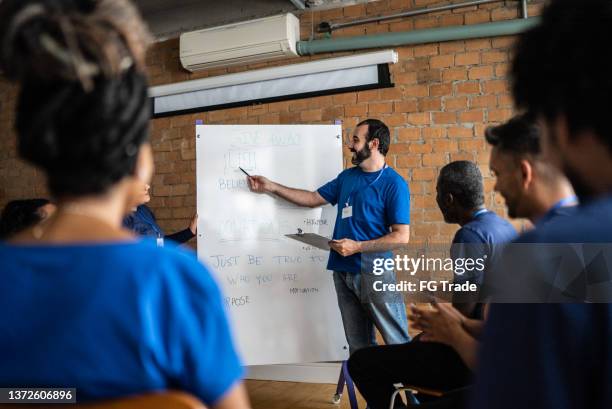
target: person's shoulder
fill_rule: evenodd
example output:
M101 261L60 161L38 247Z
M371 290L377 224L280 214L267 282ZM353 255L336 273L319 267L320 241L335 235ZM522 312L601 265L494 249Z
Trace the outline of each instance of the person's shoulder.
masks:
M461 228L467 232L472 232L473 235L477 235L481 238L483 242L509 242L516 238L517 234L516 230L512 224L492 211L488 211L485 214L469 222Z
M564 206L554 210L553 213L555 217L570 217L576 214L576 212L579 207L575 205L573 206Z
M134 225L135 221L135 213L133 212L131 212L124 217L122 221L122 226L128 228L128 229L132 229Z
M353 166L343 170L343 171L339 173L338 177L341 177L352 176L360 174L361 172L358 166Z
M339 181L343 181L349 178L355 177L357 176L359 172L356 166L352 166L354 167L347 168L342 171L338 174L337 179Z
M154 214L152 210L145 204L142 204L137 207L137 212L139 212L147 215L154 216Z
M0 259L7 260L3 265L7 271L17 272L25 270L31 271L32 267L43 262L48 270L58 272L58 276L68 276L78 271L83 271L91 277L103 278L104 282L112 282L117 288L126 286L136 293L148 293L150 289L181 288L183 292L190 291L201 295L216 291L216 285L209 269L199 262L194 252L177 246L167 241L165 247L157 247L157 240L149 238L139 238L133 241L101 243L82 243L62 245L52 244L26 244L0 243ZM73 263L67 270L68 263Z
M142 240L138 248L139 254L138 259L142 261L138 274L141 275L144 273L148 279L155 279L170 283L180 284L181 287L190 287L195 290L208 290L217 288L212 274L208 267L201 263L197 258L196 253L192 250L174 243L170 240L165 240L164 247L157 247L156 240L148 238Z
M178 267L198 270L205 269L204 265L198 261L196 253L190 248L178 244L170 240L164 240L164 247L156 247L151 251L156 251L159 255L160 258L167 260ZM149 246L153 245L154 240L150 240Z
M612 242L612 198L609 196L601 199L592 201L569 210L567 210L568 214L562 217L556 217L532 230L521 235L516 241L520 243L605 243Z
M408 184L404 177L392 167L388 166L385 170L384 177L387 183L391 185L398 186L408 186Z
M486 243L487 241L480 230L474 226L470 226L469 223L460 228L455 234L453 241L454 244L459 244L466 243L464 244L473 243Z
M489 224L494 224L498 226L506 229L516 234L516 230L510 222L493 211L488 211L485 215L483 221Z
M384 172L385 172L385 177L388 179L405 181L405 180L397 170L390 166L387 166Z
M517 243L578 243L592 240L585 240L585 235L581 230L585 227L580 220L582 218L577 215L573 217L563 218L556 218L545 223L531 230L521 234L515 241Z
M195 270L199 271L205 267L198 261L195 252L189 248L181 247L170 240L165 240L164 247L158 247L157 240L152 238L142 237L132 244L123 246L119 245L111 248L112 250L105 255L108 257L119 259L125 259L124 266L129 265L133 265L135 270L143 270L150 271L145 274L164 274L175 271L190 271Z
M187 248L181 247L169 240L164 241L164 247L159 247L156 239L148 237L138 237L135 241L122 243L109 243L109 245L96 245L84 246L96 251L106 251L105 257L127 257L137 261L149 260L153 263L165 262L179 264L190 264L197 263L197 259L193 250ZM58 250L66 249L68 252L73 246L57 246Z
M10 246L9 244L1 240L0 241L0 254L5 254L8 256L8 253L9 255L11 251ZM3 261L3 263L6 262L10 261L10 259L9 257L0 257Z
M583 223L585 227L582 230L590 229L595 231L597 226L601 230L608 231L612 236L612 195L607 195L601 198L590 201L575 207L573 211L566 220L571 220L576 222L574 223Z

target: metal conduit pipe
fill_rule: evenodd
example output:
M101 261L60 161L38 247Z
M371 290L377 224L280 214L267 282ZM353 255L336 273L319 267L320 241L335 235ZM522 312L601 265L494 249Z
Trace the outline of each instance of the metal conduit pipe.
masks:
M405 17L409 17L454 9L491 3L503 1L501 0L473 0L467 2L451 4L442 6L423 8L395 14L389 15L356 20L344 23L331 24L323 23L318 27L318 32L330 32L338 29L376 22Z
M300 10L305 10L306 6L304 0L289 0L294 6Z
M297 41L297 50L299 55L310 55L322 53L400 46L469 39L512 35L516 35L538 24L540 17L532 17L482 24L446 27L411 31L358 36L342 38L301 41Z

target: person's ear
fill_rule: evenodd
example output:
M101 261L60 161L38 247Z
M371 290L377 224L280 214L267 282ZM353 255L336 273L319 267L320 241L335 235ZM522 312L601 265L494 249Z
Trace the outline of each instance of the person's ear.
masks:
M380 140L378 138L374 138L369 142L371 143L370 148L370 150L374 151L375 149L377 152L380 144Z
M522 159L519 163L519 168L521 176L521 185L524 190L527 190L533 182L534 178L534 169L532 164L528 160Z
M455 199L452 193L448 193L443 196L443 200L447 208L448 208L452 207L455 203Z

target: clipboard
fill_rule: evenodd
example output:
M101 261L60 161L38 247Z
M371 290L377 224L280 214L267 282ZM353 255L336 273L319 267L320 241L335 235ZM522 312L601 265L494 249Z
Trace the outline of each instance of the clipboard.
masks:
M328 251L330 250L329 241L332 240L327 237L323 236L313 233L300 233L296 234L286 234L285 236L287 237L323 250Z

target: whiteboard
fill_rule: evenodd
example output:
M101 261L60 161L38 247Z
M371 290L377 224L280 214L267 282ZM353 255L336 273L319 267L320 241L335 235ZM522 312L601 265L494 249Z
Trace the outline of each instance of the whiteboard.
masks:
M343 360L349 357L331 272L325 269L329 253L285 237L299 229L331 237L337 210L329 205L314 209L299 207L272 195L249 192L246 176L239 170L239 166L252 175L259 174L284 185L301 189L314 190L336 177L342 170L342 133L340 125L196 125L197 203L198 215L198 257L213 270L223 293L236 343L246 365L285 364Z

